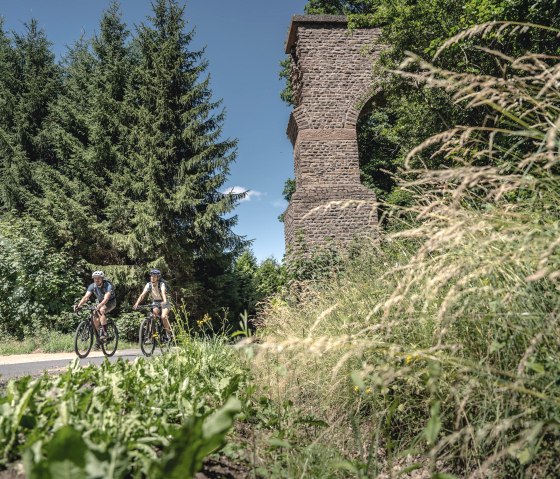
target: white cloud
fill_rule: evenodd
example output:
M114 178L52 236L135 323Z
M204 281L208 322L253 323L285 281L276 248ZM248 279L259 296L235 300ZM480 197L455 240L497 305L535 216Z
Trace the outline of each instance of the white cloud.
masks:
M239 186L234 186L227 189L222 193L227 194L238 194L246 192L246 194L244 198L239 201L241 202L250 201L254 198L258 198L264 195L264 193L257 191L253 190L249 190L246 188Z

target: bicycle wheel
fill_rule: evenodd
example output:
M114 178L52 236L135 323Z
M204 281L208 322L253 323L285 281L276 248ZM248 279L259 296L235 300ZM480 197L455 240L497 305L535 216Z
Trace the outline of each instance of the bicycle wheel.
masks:
M118 330L116 324L110 319L108 319L106 327L107 331L107 336L105 341L101 341L101 345L104 355L109 357L113 356L117 349L118 341Z
M153 354L155 347L155 339L153 333L153 323L152 318L148 317L142 321L139 332L139 345L141 350L144 355L149 357Z
M76 353L79 358L83 358L87 357L92 348L93 340L93 336L94 336L90 321L83 320L78 326L75 335L75 339L74 344Z

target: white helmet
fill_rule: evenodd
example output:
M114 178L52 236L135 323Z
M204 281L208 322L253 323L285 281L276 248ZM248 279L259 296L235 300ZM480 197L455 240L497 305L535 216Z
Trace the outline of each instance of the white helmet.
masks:
M99 277L104 278L104 274L103 271L94 271L92 274L92 278Z

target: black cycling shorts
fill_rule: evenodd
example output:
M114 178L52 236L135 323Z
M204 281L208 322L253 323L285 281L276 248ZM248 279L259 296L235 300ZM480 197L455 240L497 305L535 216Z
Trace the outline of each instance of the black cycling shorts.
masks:
M114 310L116 306L116 298L112 298L107 302L105 306L106 308L106 313L108 313Z

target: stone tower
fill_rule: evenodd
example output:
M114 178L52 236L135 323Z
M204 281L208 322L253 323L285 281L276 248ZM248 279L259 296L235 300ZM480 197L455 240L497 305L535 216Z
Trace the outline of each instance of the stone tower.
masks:
M285 241L288 254L298 247L300 239L311 249L332 245L343 246L357 236L366 234L372 236L377 235L377 211L375 193L360 184L360 178L356 124L362 109L371 97L372 65L381 48L376 41L380 34L380 29L359 29L349 32L346 17L326 15L293 16L285 51L292 56L291 80L295 107L290 118L287 133L294 147L296 190L285 213Z

